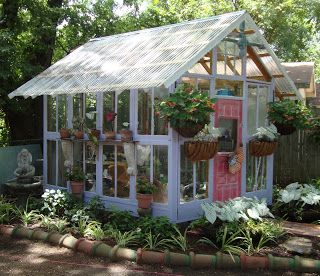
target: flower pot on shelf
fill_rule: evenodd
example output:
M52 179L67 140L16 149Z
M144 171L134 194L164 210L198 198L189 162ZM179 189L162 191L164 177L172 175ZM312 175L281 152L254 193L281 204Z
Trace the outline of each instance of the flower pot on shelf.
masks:
M92 136L96 137L99 141L101 131L97 129L91 129L91 132Z
M267 141L251 140L249 143L249 151L252 156L260 157L262 156L266 156L270 155L274 153L277 147L277 141Z
M105 134L106 140L115 140L116 136L116 132L112 131L106 131Z
M153 200L153 195L151 194L143 194L137 193L138 208L147 209L151 207L151 204Z
M195 136L197 134L204 128L205 124L194 124L190 123L190 125L181 127L174 127L175 130L182 136L186 138L191 138Z
M185 156L190 160L194 162L197 161L204 160L208 160L214 157L214 156L217 152L218 146L218 142L214 141L189 141L184 143L184 148Z
M79 130L76 130L74 133L75 138L78 139L83 139L84 137L84 132Z
M69 129L63 128L61 128L60 131L60 135L61 139L71 138L69 137L71 137L71 133Z
M289 135L295 132L296 130L297 129L293 126L289 124L277 123L276 121L274 124L277 128L278 133L280 133L282 135Z
M124 141L132 141L132 138L133 134L131 130L123 129L120 132L121 136L121 140Z

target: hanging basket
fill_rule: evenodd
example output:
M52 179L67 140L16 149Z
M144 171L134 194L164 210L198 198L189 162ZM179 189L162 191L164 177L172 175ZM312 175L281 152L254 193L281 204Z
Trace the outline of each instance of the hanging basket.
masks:
M175 127L174 129L182 136L186 138L191 138L195 136L197 134L204 128L205 124L194 124L190 123L190 125L183 127Z
M274 124L277 128L278 133L280 133L282 135L289 135L295 132L296 130L297 129L293 126L289 124L284 124L275 122Z
M251 140L249 143L249 151L251 155L259 157L263 156L267 156L273 154L275 151L277 146L277 142L275 141L271 142L265 141Z
M184 148L185 156L190 160L194 162L197 161L204 160L208 160L214 157L214 156L217 152L218 146L218 142L195 141L194 141L189 141L191 142L185 142L184 144Z

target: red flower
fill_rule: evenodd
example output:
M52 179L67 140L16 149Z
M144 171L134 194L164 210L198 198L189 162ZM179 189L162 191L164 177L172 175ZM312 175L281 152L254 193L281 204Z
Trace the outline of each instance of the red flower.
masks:
M107 122L111 122L114 121L114 120L117 115L117 113L113 112L107 112L105 116L105 118Z
M160 116L160 112L158 111L156 111L155 114L155 116Z
M211 104L211 108L214 112L215 110L215 104Z
M176 103L172 102L167 102L167 106L171 107L175 107L176 105Z
M192 99L192 102L200 102L202 100L198 99Z

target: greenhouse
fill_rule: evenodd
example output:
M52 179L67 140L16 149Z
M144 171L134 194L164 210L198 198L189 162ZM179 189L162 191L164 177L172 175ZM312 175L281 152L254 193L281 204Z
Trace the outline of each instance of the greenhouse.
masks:
M248 13L241 11L216 16L208 18L106 37L92 39L10 94L10 99L17 96L32 97L43 96L44 104L44 161L43 172L45 189L71 189L66 174L71 165L81 168L85 174L84 199L87 200L97 195L101 197L106 207L114 206L137 214L136 183L141 178L147 179L154 187L153 192L152 215L157 216L166 216L175 222L189 221L202 215L201 203L227 200L241 195L272 199L273 159L273 149L255 150L249 146L257 128L267 126L267 103L282 98L301 98L300 94ZM159 115L156 107L175 91L182 84L186 84L215 99L214 113L210 117L210 126L220 130L216 151L211 158L190 158L186 152L186 144L193 140L170 126L167 119ZM59 132L70 129L85 131L84 136L65 137Z

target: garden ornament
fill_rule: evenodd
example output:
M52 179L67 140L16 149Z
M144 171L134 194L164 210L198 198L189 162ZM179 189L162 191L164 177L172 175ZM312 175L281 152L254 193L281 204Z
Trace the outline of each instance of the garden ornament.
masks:
M32 164L31 166L32 160L32 156L30 152L26 149L22 149L18 155L17 156L17 160L18 168L14 171L14 175L18 177L16 178L32 178L35 174L35 168Z

